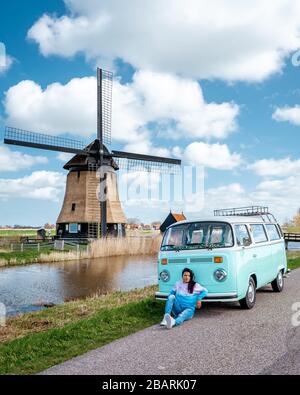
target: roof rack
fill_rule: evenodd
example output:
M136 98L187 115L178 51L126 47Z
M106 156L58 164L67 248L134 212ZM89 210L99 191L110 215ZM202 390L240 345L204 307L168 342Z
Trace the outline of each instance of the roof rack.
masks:
M214 216L260 216L264 222L277 222L277 221L273 214L269 212L269 208L268 207L260 206L249 206L247 207L242 207L234 208L222 209L214 210Z

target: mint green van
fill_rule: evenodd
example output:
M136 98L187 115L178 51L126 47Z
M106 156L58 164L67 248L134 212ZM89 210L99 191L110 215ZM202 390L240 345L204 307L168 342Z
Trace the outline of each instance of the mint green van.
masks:
M254 307L256 300L256 290L270 283L275 292L282 292L284 287L284 275L287 270L287 263L284 238L280 226L266 207L247 207L234 209L217 210L212 218L189 221L182 221L172 225L165 231L158 259L158 272L159 290L154 297L158 299L167 299L168 295L176 281L180 280L183 268L187 267L193 270L197 281L209 291L203 302L239 302L242 308L249 309Z

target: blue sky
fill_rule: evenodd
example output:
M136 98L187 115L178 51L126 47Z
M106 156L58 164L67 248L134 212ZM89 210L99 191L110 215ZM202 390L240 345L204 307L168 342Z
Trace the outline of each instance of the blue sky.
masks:
M189 8L182 0L166 1L162 8L159 1L145 2L129 1L126 8L122 1L68 0L21 1L14 0L0 4L0 40L6 47L7 67L0 69L0 131L7 125L58 135L68 134L77 139L91 140L95 135L94 94L95 65L113 70L115 75L114 91L113 148L182 158L184 165L197 166L205 172L204 189L193 197L195 203L160 201L126 201L125 188L121 188L121 196L127 217L138 217L145 222L163 219L170 209L177 211L183 210L191 217L210 213L216 208L260 204L269 206L281 221L292 217L300 206L299 152L300 98L300 67L293 66L292 57L300 47L300 7L295 0L278 0L272 5L264 0L247 6L234 1L213 2L201 8L202 1L189 0ZM63 200L65 172L62 168L64 161L56 153L19 147L5 146L0 142L0 224L42 225L47 222L55 223ZM134 180L145 184L145 175L136 174ZM157 192L158 182L154 176L152 188ZM264 19L266 8L269 15Z

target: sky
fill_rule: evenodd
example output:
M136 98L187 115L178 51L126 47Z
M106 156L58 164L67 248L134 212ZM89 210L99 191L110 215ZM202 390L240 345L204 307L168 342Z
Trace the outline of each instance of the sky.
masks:
M119 174L120 196L125 214L129 218L137 217L145 223L164 219L170 210L185 213L188 219L211 215L214 209L255 205L268 206L280 222L291 219L300 207L300 157L299 153L300 99L300 3L296 0L255 0L248 2L233 0L129 0L125 2L121 0L12 0L0 4L0 225L40 225L56 222L63 200L67 172L62 168L69 156L55 152L3 145L3 131L8 126L90 142L96 137L96 66L113 71L112 145L107 148L182 159L183 175L172 177L143 173Z

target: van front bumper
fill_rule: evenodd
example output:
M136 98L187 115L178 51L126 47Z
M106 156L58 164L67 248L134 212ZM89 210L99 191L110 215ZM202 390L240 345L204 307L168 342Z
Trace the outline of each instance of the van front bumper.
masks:
M238 298L238 294L236 293L210 293L200 301L205 302L235 302L239 300ZM155 298L159 300L167 300L169 294L161 292L156 292L155 294Z

